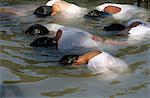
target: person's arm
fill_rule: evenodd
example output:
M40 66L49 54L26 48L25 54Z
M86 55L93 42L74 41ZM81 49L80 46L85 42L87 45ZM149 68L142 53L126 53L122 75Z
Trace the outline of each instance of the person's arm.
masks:
M0 9L0 13L8 14L20 16L25 16L26 15L25 12L22 11L12 7L1 7Z
M88 61L97 55L101 53L102 52L98 50L95 50L91 51L79 56L78 60L77 60L75 64L74 62L75 65L88 64Z
M92 37L93 40L100 41L102 43L104 43L114 45L118 45L129 46L130 44L126 42L123 42L115 41L111 39L107 39L103 37L95 35L95 36Z

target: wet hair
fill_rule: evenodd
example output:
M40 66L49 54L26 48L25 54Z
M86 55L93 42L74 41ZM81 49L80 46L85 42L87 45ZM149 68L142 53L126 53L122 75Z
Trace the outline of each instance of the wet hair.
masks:
M112 23L112 24L103 28L105 31L120 31L125 29L126 27L124 25L117 23Z
M62 57L59 61L60 64L66 65L70 65L77 62L74 61L77 60L78 60L79 55L66 55Z
M93 10L91 11L83 17L85 18L89 18L91 19L98 18L105 18L112 15L106 12L95 10Z
M35 47L53 47L51 46L55 47L57 46L57 45L56 41L52 38L45 37L41 37L36 39L30 44L30 46Z
M49 6L43 5L39 7L33 12L36 16L40 17L43 17L50 16L52 12L52 6Z
M49 33L49 30L44 26L39 24L35 24L31 26L25 31L25 34L36 36L35 35L37 36L38 35L44 35Z

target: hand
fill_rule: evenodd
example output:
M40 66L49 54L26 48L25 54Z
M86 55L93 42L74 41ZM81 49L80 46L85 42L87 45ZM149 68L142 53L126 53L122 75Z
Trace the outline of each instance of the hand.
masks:
M94 35L92 38L93 40L103 42L105 39L100 36Z

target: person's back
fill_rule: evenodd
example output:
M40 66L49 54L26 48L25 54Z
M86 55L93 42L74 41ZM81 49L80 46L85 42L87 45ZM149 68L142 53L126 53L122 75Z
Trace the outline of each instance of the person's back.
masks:
M78 48L80 47L93 48L97 47L96 48L100 47L101 42L98 42L92 39L93 35L88 32L78 29L72 27L68 27L56 24L49 24L44 26L39 24L35 24L30 27L29 28L25 33L31 35L36 35L36 36L40 35L49 34L46 37L42 38L43 37L38 38L31 43L31 46L36 47L51 47L47 45L45 45L45 42L51 42L48 40L52 39L56 39L58 40L53 40L58 44L57 47L58 49L65 50ZM58 35L60 36L56 38L57 35Z
M74 16L82 14L86 9L78 6L72 3L69 3L65 1L61 0L50 0L52 1L48 1L46 4L46 6L51 6L52 8L52 15L51 13L52 16L57 14L60 13L64 16L68 18L73 16L74 18Z
M92 39L92 37L93 35L88 32L78 29L69 27L63 27L65 28L61 29L62 31L62 35L59 40L58 43L58 49L65 49L63 50L68 49L72 49L78 47L83 47L90 48L99 47L100 44Z

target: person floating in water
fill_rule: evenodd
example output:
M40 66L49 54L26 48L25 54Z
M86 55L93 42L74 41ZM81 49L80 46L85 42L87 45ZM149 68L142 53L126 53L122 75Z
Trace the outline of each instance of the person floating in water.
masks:
M71 3L65 2L67 1L59 0L51 0L46 3L46 4L39 7L34 11L34 14L40 17L48 16L50 16L48 15L53 16L59 13L64 13L65 15L69 15L67 14L72 15L83 14L83 13L86 9L87 8L83 8Z
M59 61L60 64L72 66L77 66L85 64L87 64L87 66L92 72L97 73L105 73L110 72L117 73L121 73L127 70L128 68L127 64L125 62L118 58L116 58L109 54L103 51L95 50L88 52L82 55L75 54L73 55L66 55L62 57Z
M150 23L143 21L140 19L134 19L130 20L126 25L124 25L117 23L112 23L111 25L104 27L105 32L106 31L109 31L113 33L112 31L118 31L113 34L118 35L127 35L129 36L129 40L128 43L132 44L130 43L133 41L134 43L132 43L133 44L135 43L136 40L136 43L138 43L143 40L144 40L145 37L148 38L150 34Z
M105 17L111 16L116 19L123 20L127 20L131 18L131 17L137 13L144 11L142 8L139 8L133 5L123 4L118 4L108 3L104 3L104 4L97 6L96 9L90 12L86 15L84 16L93 17L101 18L101 15L98 15L98 14L103 12ZM94 15L93 14L94 12Z
M67 27L55 24L49 24L44 26L39 24L34 24L36 25L33 25L27 29L25 33L29 35L33 35L35 36L49 34L45 37L41 37L34 40L30 45L36 47L57 47L55 48L65 50L69 49L73 49L77 47L84 47L88 48L99 47L100 42L97 42L92 39L93 35L85 31L78 29L70 27Z
M3 14L8 14L18 16L25 16L26 15L25 11L17 9L13 7L0 7L0 13Z
M77 47L94 48L98 48L102 46L103 44L120 45L128 45L128 43L124 42L115 41L113 40L104 38L100 36L93 35L88 32L78 29L70 27L60 26L62 25L50 24L48 27L47 25L48 29L44 26L39 24L35 24L28 28L25 33L29 35L33 35L36 36L41 35L50 34L54 35L54 37L49 37L49 35L48 35L45 37L41 37L34 40L30 45L34 47L50 47L54 46L58 48L59 49L67 50L68 49L73 49Z

